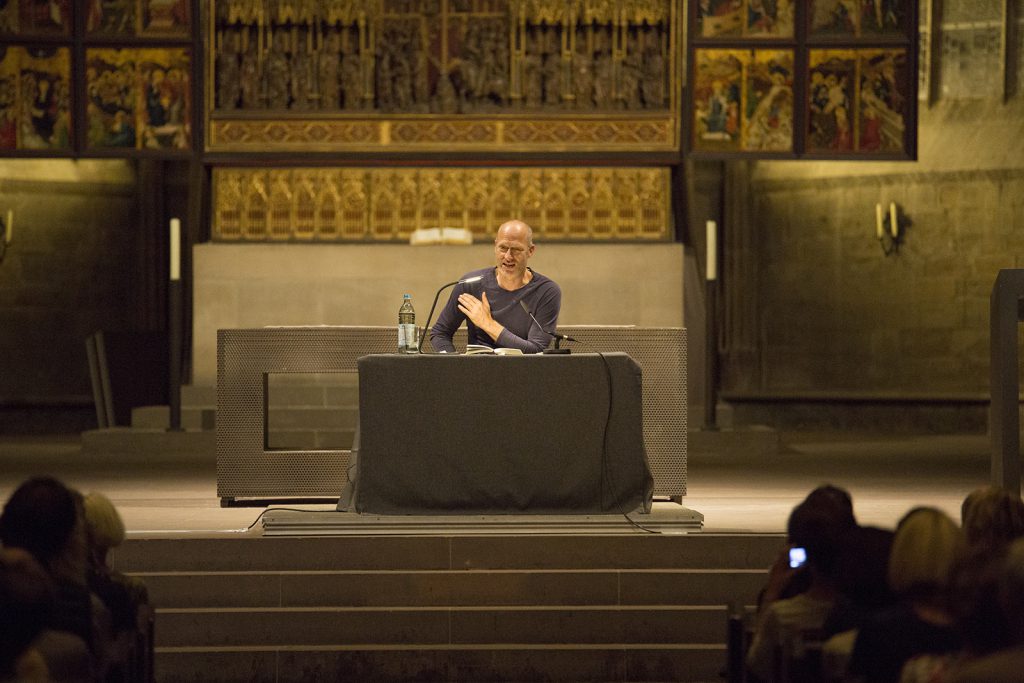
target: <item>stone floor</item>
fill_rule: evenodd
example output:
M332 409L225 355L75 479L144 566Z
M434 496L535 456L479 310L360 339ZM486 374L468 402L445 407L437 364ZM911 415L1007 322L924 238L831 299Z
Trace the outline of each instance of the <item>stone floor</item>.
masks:
M693 453L689 456L686 506L704 514L706 532L783 532L789 511L810 489L826 481L847 488L853 496L859 521L891 528L911 506L935 505L958 519L961 499L971 490L988 482L990 443L985 435L900 435L798 432L781 434L782 448L772 455ZM0 499L5 500L20 481L33 474L50 473L85 492L96 490L106 493L120 509L131 536L258 534L258 519L265 506L221 508L216 492L215 463L202 458L170 459L139 454L99 459L83 455L78 435L47 437L0 437ZM272 506L312 510L333 510L333 501L297 504L276 500ZM657 502L659 508L673 503Z

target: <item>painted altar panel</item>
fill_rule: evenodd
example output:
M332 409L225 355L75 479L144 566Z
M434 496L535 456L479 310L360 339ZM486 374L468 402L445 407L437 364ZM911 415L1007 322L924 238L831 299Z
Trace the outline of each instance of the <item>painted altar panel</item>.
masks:
M71 147L70 114L70 85L71 81L70 48L50 46L0 46L0 150L68 151Z
M86 146L90 149L189 150L191 146L191 88L190 84L191 62L189 51L183 48L97 48L86 50Z
M916 158L916 137L918 0L809 0L803 3L754 0L694 0L689 3L690 16L688 55L691 88L688 93L689 150L704 158L866 158L908 160Z
M208 151L364 151L368 150L525 151L678 150L681 71L680 30L682 6L672 0L437 0L410 2L403 0L331 0L319 3L273 0L215 0L209 4L209 56L207 66Z

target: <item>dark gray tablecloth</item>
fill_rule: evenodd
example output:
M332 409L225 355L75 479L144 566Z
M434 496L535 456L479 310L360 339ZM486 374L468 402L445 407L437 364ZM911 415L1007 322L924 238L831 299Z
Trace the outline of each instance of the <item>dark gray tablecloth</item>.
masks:
M650 504L652 481L645 457L642 424L641 368L624 353L599 354L512 356L372 355L359 358L360 412L355 510L372 514L570 514L630 512Z

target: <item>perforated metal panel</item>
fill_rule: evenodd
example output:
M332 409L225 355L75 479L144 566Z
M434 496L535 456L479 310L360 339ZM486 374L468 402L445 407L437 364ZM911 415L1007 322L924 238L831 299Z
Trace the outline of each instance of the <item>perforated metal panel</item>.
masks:
M218 331L218 373L216 425L217 491L220 498L336 497L341 490L352 451L338 450L265 450L266 374L271 373L298 373L357 372L356 360L365 354L394 352L397 334L392 327L289 327ZM642 368L644 433L657 496L682 497L686 492L686 334L682 328L590 327L560 327L560 331L580 340L579 351L623 351L633 357ZM456 341L460 348L464 342L464 331Z

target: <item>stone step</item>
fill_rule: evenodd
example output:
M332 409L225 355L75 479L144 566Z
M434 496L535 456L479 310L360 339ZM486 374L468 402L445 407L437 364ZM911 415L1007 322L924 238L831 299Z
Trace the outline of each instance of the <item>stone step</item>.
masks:
M400 646L342 646L227 649L215 648L162 647L157 650L155 678L161 683L214 680L222 682L242 681L258 683L307 683L311 681L350 681L487 682L517 681L631 682L676 681L689 682L721 680L726 660L725 646L720 644L674 645L602 645L552 646L515 644L506 646L465 646L443 645L424 647Z
M725 606L619 606L414 607L213 608L156 608L156 646L161 647L205 646L214 647L369 645L427 645L552 644L647 644L724 643L727 614Z
M512 570L741 569L762 570L772 564L785 541L782 534L579 535L407 536L297 536L206 538L132 538L112 551L111 560L115 568L126 573L180 572L395 571L439 570Z
M425 681L717 681L726 667L726 604L752 601L784 539L781 535L695 533L682 535L336 536L131 538L112 554L115 567L145 580L156 608L156 681L420 680Z
M247 608L341 606L350 607L424 607L604 605L725 605L741 597L752 602L767 579L766 568L725 570L707 569L596 571L473 571L341 572L337 571L239 572L206 572L190 573L154 572L133 574L147 585L152 604L165 608Z

